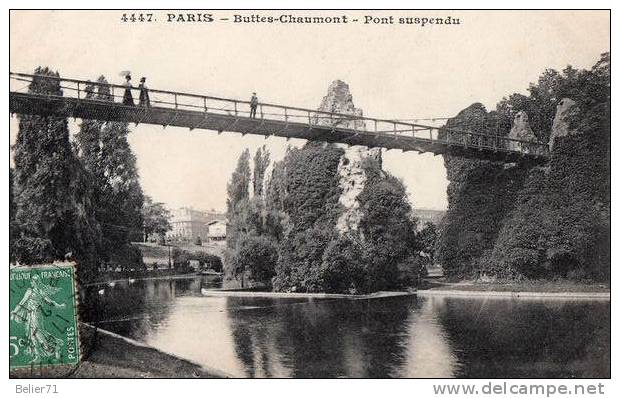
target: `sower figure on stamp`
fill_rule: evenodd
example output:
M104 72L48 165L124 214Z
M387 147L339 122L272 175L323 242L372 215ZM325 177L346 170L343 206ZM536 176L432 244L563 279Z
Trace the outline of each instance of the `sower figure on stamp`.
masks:
M27 342L27 349L32 358L31 362L34 363L46 358L52 358L59 360L61 348L63 341L47 330L43 321L45 316L50 316L42 308L43 305L59 308L64 308L65 304L54 301L52 297L57 294L60 290L59 288L47 285L40 281L40 277L36 275L32 277L31 287L27 289L18 305L11 311L10 316L13 321L24 325Z
M141 107L145 107L149 108L151 107L148 89L146 85L145 84L146 78L142 77L140 81L139 90L140 88L139 102L139 106Z
M255 91L252 95L250 102L250 118L256 118L256 111L258 104L258 99L256 95L256 93Z
M135 106L133 99L133 97L131 91L132 87L131 82L131 76L132 75L128 74L125 76L126 82L124 83L125 89L123 97L123 105Z

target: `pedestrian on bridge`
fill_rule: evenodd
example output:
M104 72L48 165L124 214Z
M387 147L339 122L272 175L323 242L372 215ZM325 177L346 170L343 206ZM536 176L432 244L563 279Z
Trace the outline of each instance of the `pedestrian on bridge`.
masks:
M250 118L256 118L256 112L258 104L258 99L255 92L254 91L250 100Z
M123 97L123 105L134 106L136 106L135 105L131 91L132 87L131 82L131 76L132 75L128 74L125 76L126 80L126 81L124 85L125 89Z
M151 107L148 89L145 84L146 78L142 77L140 81L139 90L140 88L139 102L139 106L142 107L150 108Z

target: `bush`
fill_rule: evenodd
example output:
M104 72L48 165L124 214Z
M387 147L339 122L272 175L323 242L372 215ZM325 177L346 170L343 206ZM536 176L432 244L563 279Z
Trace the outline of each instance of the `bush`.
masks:
M610 83L609 54L604 54L591 71L578 70L568 67L562 73L548 69L535 84L529 85L530 96L513 95L498 104L498 111L511 116L521 110L526 110L539 139L548 138L558 101L565 96L577 101L579 110L570 121L571 129L576 133L556 139L548 164L542 167L529 167L521 166L505 169L488 163L445 156L449 181L448 196L450 205L442 226L438 247L438 257L448 275L480 273L501 278L545 278L566 277L608 280L610 273L610 114ZM479 106L471 106L448 123L466 123L484 118Z
M275 267L278 257L277 249L273 240L264 236L255 236L243 235L238 241L230 257L230 270L233 276L240 277L243 285L244 276L246 275L253 281L267 284L271 284L271 279L275 274Z
M202 252L197 252L199 253L194 253L191 259L197 260L201 266L207 269L211 269L217 272L221 272L223 267L221 258L215 255L210 254Z
M190 262L193 258L192 254L190 252L175 247L172 251L172 256L173 264L174 268L189 268Z
M11 250L15 260L21 264L33 264L51 262L55 258L53 246L50 240L35 237L21 236L13 241L13 244Z
M341 236L329 243L329 244L324 252L320 269L320 279L322 282L322 290L329 293L361 293L366 292L366 274L367 260L363 248L348 238Z
M126 244L118 247L110 254L110 262L115 265L119 265L122 270L134 269L137 270L142 270L146 269L143 259L142 254L139 248L130 244Z
M405 288L417 286L421 277L425 277L427 275L427 271L426 267L428 260L418 255L412 255L397 265L397 286L400 288Z
M288 234L280 244L279 258L276 267L276 276L273 282L274 290L281 291L323 292L324 287L321 268L324 253L330 242L337 238L337 232L333 226L326 226L316 225L306 230Z

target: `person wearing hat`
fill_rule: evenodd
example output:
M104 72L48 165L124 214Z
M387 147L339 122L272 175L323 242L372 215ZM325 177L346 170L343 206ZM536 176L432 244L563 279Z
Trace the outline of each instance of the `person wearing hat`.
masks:
M131 91L132 86L131 83L131 76L132 75L128 74L125 76L126 80L126 81L124 85L125 89L123 97L123 105L134 106L135 106L133 99L133 97Z
M255 92L254 91L250 100L250 118L256 118L256 111L258 104L258 99Z
M144 107L151 108L148 90L148 89L145 84L146 78L142 77L140 81L139 90L140 88L139 102L139 106Z

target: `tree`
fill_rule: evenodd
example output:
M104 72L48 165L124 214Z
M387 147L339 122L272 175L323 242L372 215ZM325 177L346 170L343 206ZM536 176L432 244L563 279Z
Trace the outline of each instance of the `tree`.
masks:
M476 274L480 268L480 259L483 254L492 248L503 219L514 205L516 194L520 188L530 166L525 163L507 169L502 162L463 158L446 154L444 158L449 184L447 190L449 207L443 220L436 249L437 261L441 263L445 273L451 276L462 276ZM501 121L500 115L494 115L479 103L475 103L458 113L456 117L446 123L447 127L459 126L463 129L489 135L496 133L488 128ZM513 96L517 98L524 99L520 96ZM506 103L505 108L510 109Z
M129 132L128 122L104 122L96 120L83 120L76 138L79 159L92 179L93 185L93 202L96 209L96 217L102 229L105 254L106 258L121 245L127 245L142 225L142 215L141 211L144 199L140 185L135 156L132 152L127 139ZM104 101L113 101L106 78L100 75L96 85L90 85L85 88L87 98L93 98Z
M264 181L266 171L270 163L270 153L264 145L258 148L255 154L254 159L253 186L254 197L260 197L263 195Z
M417 239L423 254L428 257L431 265L434 264L434 259L435 247L438 234L435 224L429 221L425 223L423 228L419 231L417 235Z
M238 241L230 260L232 275L236 278L241 280L241 286L244 287L244 281L246 274L252 281L261 282L267 284L271 284L271 278L276 274L274 269L278 258L278 254L276 246L272 239L262 236L245 235Z
M408 199L406 189L402 181L380 170L379 166L375 160L366 164L368 180L362 192L358 195L362 216L360 223L360 232L366 256L372 260L367 262L365 270L366 278L361 290L367 292L396 288L399 282L399 264L404 263L419 250L416 240L416 221L412 214L412 209Z
M146 195L142 208L142 212L144 240L146 242L152 234L156 234L157 236L162 237L173 228L170 223L171 216L170 211L160 202L153 202L152 198Z
M522 164L512 167L481 161L474 161L445 156L449 181L448 193L449 209L443 221L437 246L437 258L448 274L473 276L481 274L503 278L548 278L560 276L577 278L588 277L608 281L610 269L610 134L610 81L609 54L605 53L591 70L579 70L568 66L562 71L546 70L535 83L530 84L528 96L514 94L498 103L498 114L511 118L517 111L526 110L531 126L541 140L548 138L559 100L567 97L576 101L578 110L569 120L573 134L558 139L548 162L540 167ZM476 120L488 119L490 114L484 115L479 106L472 105L447 124L468 124L475 127Z
M265 204L267 209L283 212L284 210L284 199L287 193L286 191L287 187L286 176L286 167L287 159L290 159L291 146L288 146L283 160L274 163L267 185L265 197Z
M97 266L97 249L100 236L99 228L90 199L92 192L90 182L72 150L67 122L64 118L50 116L22 115L19 121L19 130L15 146L15 194L16 210L15 219L20 228L19 242L15 242L18 249L16 260L23 262L47 261L51 259L63 259L69 254L79 260L78 277L84 280L92 278ZM63 95L58 80L47 79L43 76L56 77L60 75L47 68L38 67L35 71L35 76L29 87L29 92L57 95Z
M248 149L245 149L240 156L238 160L237 165L227 186L227 192L228 196L227 201L227 214L230 216L233 212L236 206L241 200L249 198L249 186L251 175L249 159L250 159L250 153Z
M15 240L19 235L19 228L16 219L16 215L17 207L14 196L14 169L10 167L9 172L9 242L10 262L12 263L16 261L15 254Z

